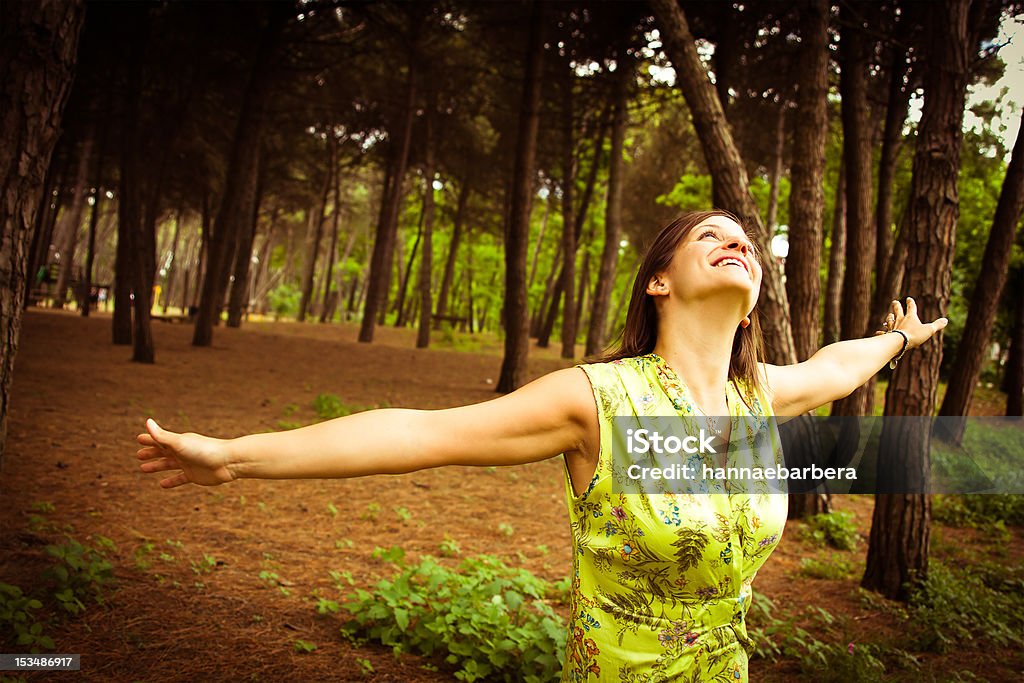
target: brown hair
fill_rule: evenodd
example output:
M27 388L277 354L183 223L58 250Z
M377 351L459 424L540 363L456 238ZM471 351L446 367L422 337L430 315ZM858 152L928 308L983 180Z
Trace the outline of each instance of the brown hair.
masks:
M697 226L711 217L722 216L741 223L735 215L725 210L693 211L682 215L662 229L648 247L640 264L633 286L624 327L618 338L618 346L592 362L605 362L652 353L657 340L658 316L653 298L646 291L649 282L654 276L667 270L678 247ZM756 305L749 315L751 323L747 328L738 327L734 338L729 370L729 380L741 380L751 390L760 390L763 384L759 364L764 355L764 343Z

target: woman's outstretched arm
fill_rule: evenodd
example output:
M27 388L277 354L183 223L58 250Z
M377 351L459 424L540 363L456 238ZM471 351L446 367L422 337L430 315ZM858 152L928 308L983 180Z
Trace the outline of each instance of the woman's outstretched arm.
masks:
M865 338L839 342L823 347L805 362L784 366L764 365L767 382L773 397L772 404L776 415L784 416L800 415L832 401L845 397L864 384L893 358L898 355L903 345L903 336L895 332ZM902 331L908 338L907 351L924 343L947 325L947 318L939 318L929 323L922 323L918 316L916 304L912 298L908 298L906 313L898 300L892 303L893 322L889 329Z
M294 430L224 439L164 430L153 419L146 421L147 432L137 436L142 472L176 472L159 483L169 489L188 483L215 485L241 478L343 478L377 474L399 474L442 465L498 466L520 464L544 459L566 452L596 452L597 416L589 381L581 370L571 368L549 374L507 395L478 404L442 410L382 409L339 418Z

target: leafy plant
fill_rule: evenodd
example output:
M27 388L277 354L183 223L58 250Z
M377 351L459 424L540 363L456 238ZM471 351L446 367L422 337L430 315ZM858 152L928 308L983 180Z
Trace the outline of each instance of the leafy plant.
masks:
M294 640L293 646L296 653L303 654L311 653L317 649L317 645L314 643L300 639Z
M51 650L55 648L53 640L43 633L43 624L35 620L32 613L42 608L42 603L38 600L25 595L19 587L0 582L0 631L5 631L13 636L12 643L21 646L30 648L30 652L37 653L40 647Z
M111 541L103 537L99 537L98 547L88 547L73 539L64 544L46 546L46 553L57 561L42 575L55 583L54 596L62 609L72 614L78 614L86 608L83 599L91 597L97 604L103 604L103 586L114 580L112 564L105 559L105 552L113 545Z
M977 641L998 646L1019 648L1024 646L1024 570L1020 567L997 566L980 564L972 566L969 570L951 568L935 560L930 564L928 579L911 592L909 616L914 646L932 652L946 652Z
M806 558L802 560L797 571L802 576L819 579L831 579L835 580L848 578L854 572L854 564L833 553L828 561L815 558Z
M460 680L548 681L558 677L565 644L565 624L544 599L551 589L547 583L525 570L508 567L493 556L481 555L464 560L454 572L426 556L418 564L406 565L397 560L398 571L391 579L379 581L373 591L357 589L341 607L353 616L342 632L352 638L365 637L391 646L396 653L413 652L425 655L444 654L446 662L458 667L454 677Z
M805 532L808 538L819 545L831 547L840 550L855 550L860 540L853 513L842 511L835 512L818 514L806 519L807 524Z

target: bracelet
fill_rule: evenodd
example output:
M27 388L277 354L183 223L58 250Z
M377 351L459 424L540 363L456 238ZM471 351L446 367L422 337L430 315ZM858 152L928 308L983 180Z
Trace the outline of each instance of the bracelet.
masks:
M900 359L901 360L907 349L909 344L909 336L901 330L896 329L888 331L891 333L897 333L901 335L903 339L903 344L901 349L898 354L891 359L889 363L889 367L891 370L895 370Z

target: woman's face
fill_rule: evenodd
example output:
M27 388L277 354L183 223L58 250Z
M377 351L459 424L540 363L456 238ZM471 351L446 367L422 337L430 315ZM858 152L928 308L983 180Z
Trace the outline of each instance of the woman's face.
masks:
M757 259L754 248L741 226L726 216L712 216L696 226L678 247L671 263L664 276L671 293L688 300L720 300L724 296L734 295L744 316L752 310L757 300L762 280L762 268Z

